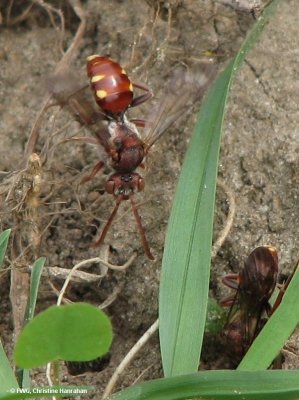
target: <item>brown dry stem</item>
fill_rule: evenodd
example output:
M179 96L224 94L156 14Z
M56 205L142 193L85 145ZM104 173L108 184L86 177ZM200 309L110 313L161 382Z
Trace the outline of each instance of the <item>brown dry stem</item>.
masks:
M14 332L15 336L18 335L23 326L28 297L29 289L30 272L28 268L32 259L38 257L41 237L40 231L39 196L41 188L42 171L40 159L37 154L33 153L29 158L27 168L18 175L18 179L14 184L11 191L12 200L15 204L13 211L15 222L17 228L14 232L13 237L11 274L10 297L13 312Z

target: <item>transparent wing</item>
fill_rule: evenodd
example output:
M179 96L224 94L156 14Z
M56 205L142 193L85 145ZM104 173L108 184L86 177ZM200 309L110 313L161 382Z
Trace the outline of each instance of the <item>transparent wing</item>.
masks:
M46 84L48 89L52 96L58 104L72 114L73 117L83 124L90 125L94 123L97 117L97 111L92 102L92 95L88 96L86 92L87 85L81 84L76 77L69 72L65 73L61 73L50 75L47 79Z
M95 106L95 102L93 101L93 97L88 85L82 85L75 76L68 73L61 73L50 76L47 81L47 85L48 89L57 103L72 115L72 117L86 127L97 139L100 144L108 151L110 146L110 135L107 126L107 117L102 111Z
M150 114L146 122L143 138L145 145L145 152L147 153L150 148L170 126L182 116L189 109L202 98L206 90L216 75L217 70L215 64L206 64L201 66L199 71L193 73L180 70L175 71L173 76L167 86L163 98L154 108Z

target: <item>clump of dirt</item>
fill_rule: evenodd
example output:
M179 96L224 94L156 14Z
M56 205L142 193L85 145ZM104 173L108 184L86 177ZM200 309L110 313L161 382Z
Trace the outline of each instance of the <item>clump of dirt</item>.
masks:
M81 20L73 8L75 1L56 2L47 7L37 1L29 10L30 2L4 2L0 9L5 23L0 37L1 79L0 83L1 187L1 230L11 227L14 235L8 253L9 262L27 264L40 254L47 258L47 267L71 268L78 262L98 255L98 250L89 246L114 207L114 198L103 192L108 170L83 186L79 183L99 160L98 148L80 142L64 140L72 136L81 136L89 134L63 107L52 107L44 111L39 122L37 116L46 100L48 80L62 58L61 47L65 49L73 43ZM223 297L225 290L219 280L225 273L238 271L251 250L261 244L273 244L279 249L281 271L290 271L298 256L297 222L298 218L298 95L293 87L297 71L296 51L298 42L295 0L288 0L282 5L236 78L227 111L220 164L220 175L234 194L236 202L236 215L232 230L214 262L211 287L217 299ZM255 22L252 13L237 10L226 2L202 1L152 1L142 2L135 0L102 2L86 0L81 8L86 15L86 25L76 56L66 70L85 86L88 82L85 72L85 59L92 54L107 54L120 62L134 79L146 82L154 92L154 98L131 112L130 117L146 118L156 101L163 96L163 89L177 67L193 68L202 63L217 63L220 69L238 49L247 30ZM121 266L137 251L137 256L125 271L110 270L102 280L94 283L73 283L68 293L69 299L99 304L116 294L106 311L113 321L114 339L109 366L97 375L89 373L83 378L72 378L65 372L65 382L91 384L101 392L118 364L133 345L157 318L159 276L165 232L177 179L197 113L193 109L164 135L150 152L144 172L146 187L136 198L148 240L156 258L155 262L149 261L144 253L130 206L124 202L106 239L111 251L109 261ZM115 390L130 385L137 380L145 380L162 376L158 338L154 336L130 365ZM36 121L38 136L34 151L40 154L42 163L37 197L40 201L30 205L30 210L22 208L22 199L27 193L24 175L10 172L24 169L23 159L27 141ZM1 305L2 322L7 348L11 345L11 311L8 300L9 280L5 274L1 279L3 295ZM59 290L63 281L52 278L43 280L37 309L43 309L56 301L55 289ZM226 197L218 191L215 237L222 226L227 210ZM208 368L222 368L221 356L212 345L204 356ZM44 372L36 371L36 382L45 384ZM62 14L58 12L62 7L66 31L61 31ZM98 265L87 271L98 273ZM41 243L34 243L41 235Z

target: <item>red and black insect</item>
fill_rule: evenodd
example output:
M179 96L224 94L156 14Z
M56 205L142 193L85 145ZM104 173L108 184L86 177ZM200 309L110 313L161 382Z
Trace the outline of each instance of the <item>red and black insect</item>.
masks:
M135 193L142 191L145 185L143 177L135 170L139 167L143 167L145 158L152 146L170 126L200 99L216 73L215 65L206 64L199 74L189 74L177 72L166 88L163 99L153 109L146 120L128 120L126 113L129 108L140 104L151 97L151 92L143 86L132 83L118 64L106 57L92 56L87 59L87 71L90 78L96 101L100 108L97 113L79 89L67 99L66 105L69 111L78 119L90 129L94 136L93 138L83 138L84 142L101 146L105 150L106 160L101 159L95 166L89 176L83 179L83 182L89 181L108 163L114 172L108 178L105 185L105 191L115 197L116 204L98 239L92 246L99 246L103 241L122 201L130 200L133 212L141 238L146 255L153 261L154 257L151 253L134 199ZM134 98L132 91L133 86L148 91L143 95ZM137 125L144 128L142 136L137 129Z
M92 55L87 58L87 72L94 95L95 100L98 105L104 112L107 116L117 120L123 121L124 114L129 107L134 107L148 100L153 94L145 84L138 83L138 84L131 81L123 68L115 61L108 57L96 55ZM133 88L138 88L147 92L141 96L134 97Z
M266 318L270 315L272 309L269 300L276 286L278 270L278 257L276 249L271 246L262 246L253 250L251 254L245 259L244 268L237 274L232 274L226 275L223 279L223 284L237 291L235 294L221 301L222 306L231 306L225 330L225 334L229 341L234 344L236 353L240 355L244 354L247 350L263 326Z
M195 78L187 75L177 74L172 80L166 91L164 99L156 106L145 123L143 135L140 135L135 124L127 119L125 114L122 114L123 120L111 121L108 123L107 130L101 130L97 132L98 141L104 148L107 154L111 166L115 172L108 179L105 186L106 192L113 195L116 200L115 206L99 238L94 244L94 246L101 245L116 214L120 204L124 200L130 200L145 251L146 255L151 259L154 259L151 253L134 199L134 194L142 190L145 184L143 177L135 170L139 167L143 166L144 159L153 145L170 126L182 115L190 105L190 101L193 102L201 97L215 72L215 69L211 66L207 74ZM95 167L91 175L92 177L101 169L104 164L101 160Z

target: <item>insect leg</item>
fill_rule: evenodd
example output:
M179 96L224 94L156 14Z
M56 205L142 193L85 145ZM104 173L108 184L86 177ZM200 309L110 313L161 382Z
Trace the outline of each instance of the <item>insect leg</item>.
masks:
M134 215L137 225L141 238L142 243L144 248L144 250L147 256L150 260L154 260L155 259L153 255L151 253L148 242L146 238L144 228L143 228L140 216L138 213L137 207L132 195L130 195L130 199Z
M148 86L142 83L139 83L133 82L133 87L136 88L146 91L146 93L137 97L133 99L132 104L131 102L130 107L134 107L139 105L150 99L153 95L153 94Z
M123 199L121 195L120 197L117 197L115 206L109 218L106 223L98 240L95 241L92 245L92 247L97 247L101 245L104 240L109 229L115 217L118 210L120 204Z
M104 165L105 164L101 161L94 166L94 167L90 174L81 179L81 184L83 184L93 179L98 172L101 171Z

